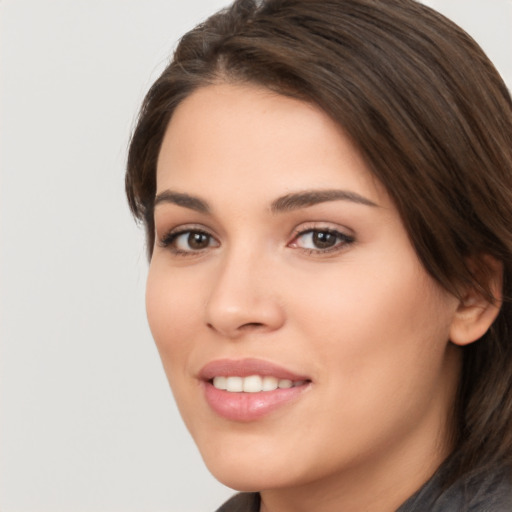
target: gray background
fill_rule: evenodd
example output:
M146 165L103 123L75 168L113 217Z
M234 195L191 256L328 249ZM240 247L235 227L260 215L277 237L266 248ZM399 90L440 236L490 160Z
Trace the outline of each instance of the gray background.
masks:
M209 476L178 416L146 324L143 299L146 270L142 231L137 229L129 215L123 193L123 177L126 148L138 107L150 83L158 76L179 35L227 2L219 0L0 0L0 233L1 237L0 270L0 510L4 512L211 511L232 493ZM427 2L456 20L479 41L512 86L512 4L510 0L433 0Z

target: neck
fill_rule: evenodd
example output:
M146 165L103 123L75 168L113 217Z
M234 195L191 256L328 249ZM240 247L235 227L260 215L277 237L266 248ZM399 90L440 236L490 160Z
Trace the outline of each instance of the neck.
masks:
M454 424L448 413L453 408L458 372L453 372L452 382L444 382L445 396L434 405L425 418L409 432L397 432L394 439L378 449L361 457L350 466L343 465L339 471L313 481L299 483L291 488L278 488L261 492L261 512L337 512L343 511L356 512L395 512L403 503L426 483L453 450Z
M314 482L285 490L271 490L261 492L261 505L260 512L304 512L314 510L318 512L337 512L341 511L360 512L394 512L428 480L435 472L439 466L450 453L439 452L435 458L430 457L429 463L410 464L396 467L394 463L375 464L370 468L363 466L346 470L343 474L333 475L328 481ZM419 457L419 461L425 461Z

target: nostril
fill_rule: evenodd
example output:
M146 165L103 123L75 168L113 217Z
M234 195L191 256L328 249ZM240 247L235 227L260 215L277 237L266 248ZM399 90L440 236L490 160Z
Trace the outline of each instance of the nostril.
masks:
M254 322L248 322L237 327L236 329L234 330L239 332L242 331L259 329L264 327L264 323ZM210 322L206 324L209 329L216 331L219 330Z
M247 323L240 326L239 329L242 330L248 330L263 327L264 324L263 323L251 322L252 323Z

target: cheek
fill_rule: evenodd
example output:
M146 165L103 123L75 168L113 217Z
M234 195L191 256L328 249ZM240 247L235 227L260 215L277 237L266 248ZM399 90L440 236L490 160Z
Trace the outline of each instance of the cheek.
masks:
M420 423L435 402L438 411L451 401L450 394L456 386L458 367L455 362L447 362L446 357L450 323L457 304L456 299L443 291L417 265L397 265L392 272L391 264L387 270L373 274L356 270L355 265L336 280L326 281L322 293L318 292L295 302L298 338L302 340L311 361L319 363L316 381L324 397L315 403L315 417L330 418L330 422L316 427L323 430L318 437L332 439L331 451L342 450L345 442L350 439L364 453L372 448L374 440L380 437L398 438ZM315 279L316 286L321 285L323 280ZM343 439L335 432L343 432ZM332 286L335 281L341 286Z
M339 370L331 374L356 377L363 374L367 376L367 381L373 380L372 375L381 378L388 372L391 379L410 368L424 368L430 363L440 366L448 340L451 322L457 306L457 300L439 287L425 272L412 254L410 258L382 258L379 264L358 264L351 262L344 266L340 266L338 275L333 277L332 272L312 277L306 288L312 293L296 295L298 330L306 334L307 338L315 341L315 352Z
M149 326L166 371L169 378L173 373L171 369L182 368L183 360L191 346L190 340L194 329L197 328L199 318L196 310L200 302L197 291L188 293L190 287L182 286L178 277L166 275L166 272L162 272L158 265L152 263L149 270L146 291L146 309Z

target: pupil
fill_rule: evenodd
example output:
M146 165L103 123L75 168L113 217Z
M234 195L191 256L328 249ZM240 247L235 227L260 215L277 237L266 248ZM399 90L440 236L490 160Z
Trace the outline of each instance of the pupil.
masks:
M188 243L190 248L195 249L203 249L209 246L209 239L208 235L201 233L190 233L188 237Z
M333 246L336 242L336 237L334 234L327 232L314 232L313 235L313 242L316 247L322 249L329 248Z

